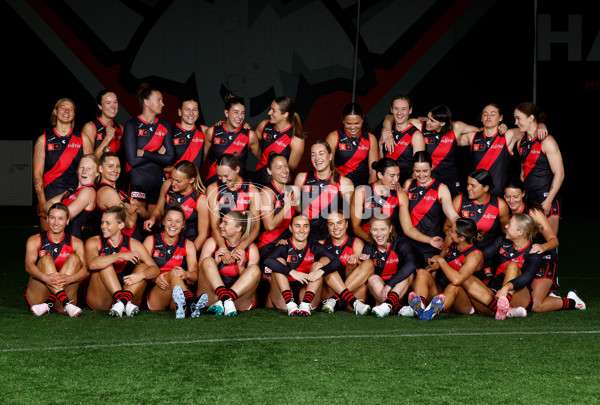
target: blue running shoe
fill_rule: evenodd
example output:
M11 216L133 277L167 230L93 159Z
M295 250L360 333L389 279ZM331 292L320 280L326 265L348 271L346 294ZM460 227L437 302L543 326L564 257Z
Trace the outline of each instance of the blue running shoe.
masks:
M172 298L176 306L175 315L176 319L184 319L186 312L186 305L185 296L181 286L178 285L173 288L172 293Z
M441 312L444 306L445 300L445 295L441 294L434 297L431 302L429 306L423 311L421 315L419 315L419 319L425 321L429 321L440 312Z
M423 303L420 297L417 293L413 292L411 292L408 297L408 301L410 306L411 307L418 318L421 319L422 317L423 311L424 313Z
M190 305L191 317L199 317L201 309L205 307L208 301L208 297L207 294L202 294L197 300Z

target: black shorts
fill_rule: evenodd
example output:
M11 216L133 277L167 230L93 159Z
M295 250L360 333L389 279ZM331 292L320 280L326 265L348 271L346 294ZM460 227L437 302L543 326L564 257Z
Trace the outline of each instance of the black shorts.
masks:
M130 184L129 189L130 198L137 200L140 202L150 204L156 204L158 200L160 193L160 186L147 186L140 185Z

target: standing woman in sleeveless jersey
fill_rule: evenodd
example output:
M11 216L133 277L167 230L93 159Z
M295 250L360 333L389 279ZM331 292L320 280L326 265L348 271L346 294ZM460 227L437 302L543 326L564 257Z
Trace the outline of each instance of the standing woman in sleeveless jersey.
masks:
M151 213L157 202L164 175L162 168L172 164L175 156L171 126L165 121L159 118L164 106L163 97L160 91L144 85L137 94L142 111L140 115L128 121L125 125L123 140L123 144L126 162L126 170L129 186L129 195L137 200Z
M559 193L564 177L564 167L561 153L555 138L547 135L543 140L538 137L538 127L545 117L536 105L530 102L525 102L517 106L514 111L515 122L519 130L525 134L519 143L519 149L522 165L521 177L524 181L531 199L541 204L555 233L558 234L558 230L560 218L560 197Z
M157 205L149 219L144 222L144 229L150 233L155 224L161 222L168 208L172 206L181 206L185 215L185 228L182 232L182 236L193 242L197 250L200 250L202 245L209 235L210 231L210 222L206 220L209 215L205 190L200 178L197 167L190 161L182 160L173 167L170 178L163 183Z
M100 180L96 187L96 205L92 218L92 228L95 233L100 233L100 223L103 212L110 207L115 206L124 206L126 214L125 225L122 233L143 242L142 229L142 220L150 217L146 208L135 199L131 199L127 193L117 188L117 182L121 173L121 167L120 160L117 154L113 152L106 152L101 156L100 163Z
M175 161L173 165L166 166L163 170L167 173L171 173L174 165L184 160L192 162L200 172L203 162L209 150L205 146L205 137L208 127L197 123L199 116L199 103L194 99L187 99L181 101L178 111L180 121L172 128L173 134L173 141L175 152Z
M257 288L260 281L261 273L258 265L260 259L258 249L254 243L247 244L245 248L241 249L241 243L248 238L254 221L251 213L232 210L223 216L219 226L219 235L224 241L225 247L220 247L213 235L203 246L199 261L199 278L197 295L201 298L202 294L208 294L208 302L211 306L207 311L216 315L236 316L238 311L245 311L253 308ZM231 255L235 260L231 263L225 263L222 259L225 254Z
M108 208L102 215L101 234L90 238L86 241L85 248L86 255L91 273L86 297L88 305L95 310L108 311L112 317L133 316L138 314L144 292L148 281L156 278L160 273L159 269L149 253L141 242L121 233L125 226L126 213L124 207L114 206Z
M70 188L63 193L47 201L43 208L46 212L50 206L55 203L60 202L64 203L68 208L70 221L67 227L67 232L76 237L82 240L82 233L86 226L90 223L96 204L96 192L95 187L96 183L99 179L99 172L100 160L93 154L83 155L80 161L77 169L78 185Z
M392 101L390 109L392 115L388 115L384 121L381 137L379 141L379 158L388 157L394 159L400 168L400 184L404 184L406 180L411 178L412 174L412 158L415 152L425 150L425 145L423 135L421 131L422 122L416 119L411 119L412 109L412 102L408 96L398 95Z
M352 181L346 177L338 173L333 161L334 155L330 145L326 141L318 140L311 147L311 160L314 170L310 172L300 172L295 179L294 184L300 191L301 206L300 211L310 219L311 238L325 239L328 234L326 219L328 215L350 204L354 188Z
M458 217L453 223L447 234L446 252L432 257L428 266L418 270L412 285L414 290L409 295L409 303L415 315L421 319L431 315L431 311L425 312L425 303L429 302L442 293L444 297L444 311L448 313L469 314L474 312L470 299L466 292L462 287L463 283L483 266L483 254L476 243L481 237L481 233L472 219Z
M261 185L269 185L270 179L267 170L269 157L271 153L279 153L287 159L290 171L293 173L297 170L305 148L305 136L300 118L295 111L295 105L292 99L288 97L282 96L274 99L268 113L270 119L260 122L255 131L260 142L261 156L255 170L254 178L254 182Z
M248 227L250 234L243 239L233 253L239 254L250 246L258 237L260 228L259 224L260 218L261 197L256 187L240 176L240 161L237 154L226 154L218 157L215 163L217 181L209 185L206 192L209 214L208 214L212 235L220 248L226 248L226 241L221 237L220 228L220 222L225 214L233 210L244 212L249 211L250 219L252 226ZM221 259L227 264L232 264L235 260L228 251Z
M245 113L245 107L243 99L230 93L225 98L224 115L225 113L225 122L216 125L210 128L206 131L205 142L205 147L208 152L208 156L207 160L209 167L206 182L207 187L218 179L216 167L217 158L225 154L233 154L237 153L239 157L240 173L243 177L247 177L247 162L249 151L258 159L260 159L260 149L259 140L255 132L250 129L244 127Z
M47 231L29 237L26 243L25 268L30 277L25 294L26 299L34 315L39 316L50 312L52 308L65 312L71 317L77 316L83 311L71 302L76 302L79 282L88 278L89 274L85 258L83 241L64 232L69 220L69 210L63 203L55 203L49 209L47 213L49 227Z
M432 159L427 151L417 151L413 157L412 170L414 179L406 181L404 187L408 197L408 207L412 225L419 231L425 235L432 237L443 235L443 228L446 218L452 224L459 216L454 208L450 192L446 185L431 177L432 167ZM429 263L429 259L433 256L439 254L439 248L414 240L410 240L416 255L419 268L425 268Z
M32 164L33 184L38 202L38 213L40 217L40 225L43 230L47 230L46 213L41 209L47 201L64 192L69 188L77 185L77 167L82 155L90 152L92 147L87 138L83 138L80 132L74 129L75 105L72 100L64 98L57 101L53 109L50 121L52 127L37 138L34 147Z
M193 242L184 238L182 232L186 226L185 214L182 208L178 206L167 207L162 223L162 231L147 237L143 244L159 268L161 274L152 282L147 294L147 305L150 310L164 310L168 308L175 310L177 319L185 318L187 308L192 306L194 295L190 288L197 283L198 275L197 252Z
M352 181L355 187L374 182L376 178L372 165L378 158L377 140L375 136L363 128L364 122L364 114L361 106L355 103L350 103L345 106L342 112L342 127L329 133L326 140L335 156L334 162L338 172Z
M93 154L99 159L104 152L113 152L117 153L122 152L121 147L121 142L123 134L123 126L115 121L119 108L118 98L114 91L107 89L102 89L96 96L96 117L84 125L82 129L82 133L93 147Z

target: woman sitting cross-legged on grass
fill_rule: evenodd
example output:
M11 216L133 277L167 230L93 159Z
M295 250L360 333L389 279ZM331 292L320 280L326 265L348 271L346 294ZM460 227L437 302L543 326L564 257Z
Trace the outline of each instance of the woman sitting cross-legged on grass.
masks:
M331 282L335 291L350 305L354 307L357 313L364 314L367 306L356 299L345 287L336 271L343 266L339 259L316 240L309 239L310 229L310 221L305 214L297 214L292 219L290 226L292 237L284 244L278 245L265 261L265 265L271 272L273 286L271 299L275 307L283 310L284 306L289 316L311 316L311 311L317 308L312 303L315 296L320 297L323 280L328 283L334 278L339 278L339 283ZM296 299L301 302L298 307Z
M387 316L391 311L398 312L401 306L401 301L409 289L416 270L416 259L408 241L403 238L396 238L390 218L373 216L370 221L370 243L366 244L359 258L361 260L372 260L375 268L374 273L368 280L368 287L371 294L379 305L372 309L376 316L381 317Z
M183 236L186 220L184 210L179 206L171 206L166 209L162 222L163 230L146 238L143 244L159 268L160 274L154 281L147 293L147 305L150 310L163 310L167 308L175 309L176 319L185 318L187 308L191 308L191 314L194 318L200 314L200 310L206 303L207 296L203 295L196 303L194 299L195 295L189 288L197 283L198 273L197 252L193 241L187 239Z
M493 278L486 287L480 280L472 277L463 284L476 309L483 314L495 314L497 319L502 320L507 317L526 317L526 310L518 307L527 307L532 303L529 288L542 263L542 256L533 250L532 238L542 230L540 226L529 214L517 213L512 216L506 228L506 236L497 240L494 244L484 250L484 257L495 254L497 262L496 272ZM585 309L585 305L573 291L565 299L552 297L547 298L554 300L565 309ZM517 307L515 311L512 307Z
M26 244L25 268L30 277L25 294L27 300L34 315L39 316L50 312L53 307L66 313L71 317L77 317L83 310L70 302L76 301L79 282L87 278L89 274L85 259L83 241L64 232L69 220L69 208L61 203L55 203L47 210L47 218L48 230L44 232L29 237Z
M106 209L102 215L101 224L101 235L94 236L88 239L85 246L85 251L91 273L87 294L87 303L93 310L109 310L109 314L114 317L121 317L124 313L128 316L133 316L138 313L147 280L155 279L160 273L158 267L142 243L122 233L127 216L125 207L114 206Z
M413 291L409 295L409 303L414 313L422 320L429 320L443 309L447 312L462 314L469 314L474 312L469 296L462 287L463 282L473 276L483 266L483 254L476 244L482 237L481 232L477 228L477 224L471 219L458 217L447 232L445 255L434 255L430 260L430 265L423 269L419 269L413 283ZM429 307L425 308L425 302L432 302Z
M208 294L208 302L212 305L208 308L208 312L220 315L232 316L237 315L237 310L246 311L253 308L257 288L261 278L261 274L258 264L260 259L258 249L254 243L250 243L243 251L237 247L251 234L253 223L252 214L248 211L240 211L232 210L223 216L220 222L219 229L220 236L224 241L226 247L219 247L214 236L209 238L203 246L199 261L199 277L197 295ZM222 259L228 253L235 262L227 265Z
M341 209L336 212L331 213L327 218L327 225L329 232L329 237L324 240L320 241L325 247L330 252L341 261L342 267L338 270L337 275L326 278L322 294L323 300L322 311L329 313L333 313L337 303L340 299L339 291L343 291L346 289L354 295L359 300L366 301L368 292L367 282L369 277L374 274L374 266L372 260L367 260L361 261L358 259L364 248L364 242L359 237L348 234L348 221L344 216L343 210Z

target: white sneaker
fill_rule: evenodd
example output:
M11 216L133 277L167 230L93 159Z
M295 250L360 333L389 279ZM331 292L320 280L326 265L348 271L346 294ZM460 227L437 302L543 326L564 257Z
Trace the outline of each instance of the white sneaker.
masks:
M417 315L416 314L412 307L408 306L405 306L401 307L398 313L399 316L408 317L414 317Z
M132 301L128 301L125 307L125 314L130 317L133 316L137 315L139 312L139 307L131 302Z
M236 316L237 314L237 310L234 303L232 299L228 299L223 302L224 311L224 315L227 316Z
M70 303L67 303L64 308L65 312L70 316L68 317L76 317L81 314L82 310L82 309Z
M527 310L523 307L510 307L506 313L506 317L511 318L525 318L527 315Z
M31 306L31 310L35 316L40 316L50 312L51 306L47 303L43 302L45 303L38 304Z
M391 304L387 303L383 303L380 305L376 306L372 308L372 312L378 317L381 318L387 316L391 310Z
M354 303L353 307L356 314L361 315L366 315L370 313L371 309L371 307L357 299Z
M307 302L302 302L299 307L299 316L311 316L311 305Z
M109 315L113 317L122 317L123 313L125 310L125 306L122 302L121 300L117 300L112 306L109 312Z
M205 307L208 301L208 294L204 293L195 301L191 303L190 308L190 316L193 317L199 317L201 309Z
M286 307L288 315L289 316L295 316L299 314L299 308L297 304L293 301L291 301L286 304Z
M219 300L216 302L207 309L207 312L215 315L219 316L223 314L224 310L223 302L220 300Z
M567 294L567 298L575 300L576 304L576 309L580 310L584 310L586 309L586 305L578 296L575 291L571 291Z
M334 313L335 309L335 306L337 302L337 299L333 298L330 298L322 302L322 311L326 313Z
M186 304L185 297L182 287L176 284L172 291L172 298L174 302L176 307L175 314L176 319L184 319L186 314Z

